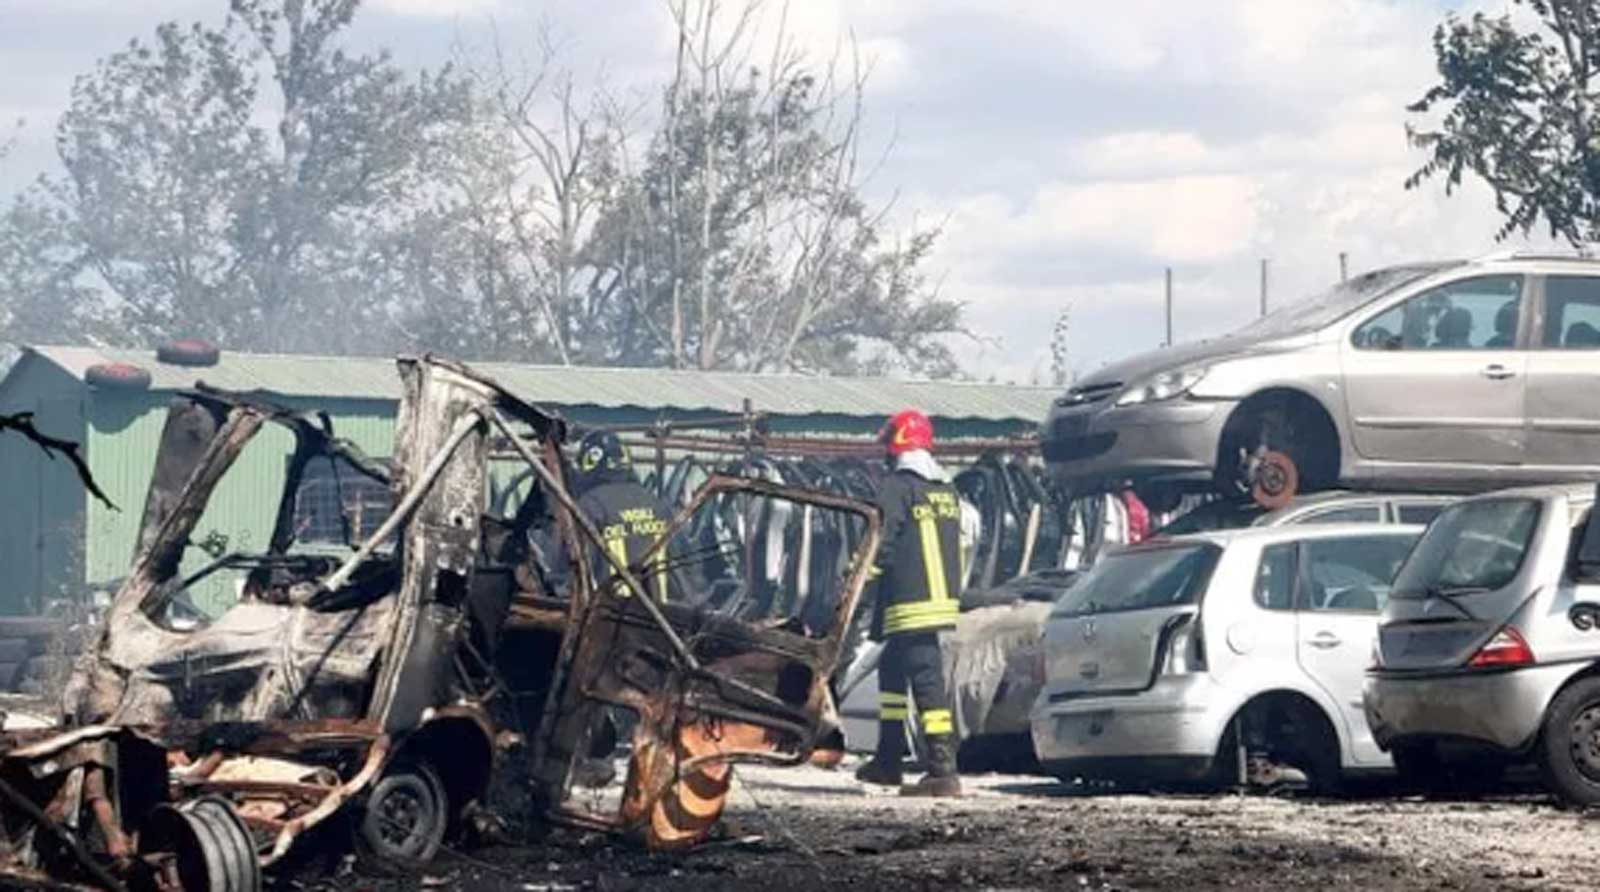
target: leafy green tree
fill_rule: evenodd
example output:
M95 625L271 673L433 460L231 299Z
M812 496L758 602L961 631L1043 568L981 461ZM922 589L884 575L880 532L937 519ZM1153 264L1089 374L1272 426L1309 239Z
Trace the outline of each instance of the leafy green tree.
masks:
M1576 244L1595 240L1600 234L1600 139L1594 112L1600 99L1600 3L1595 0L1513 0L1513 4L1532 13L1532 28L1523 31L1512 14L1460 16L1452 13L1436 30L1432 41L1441 80L1408 109L1415 114L1430 116L1428 123L1407 125L1410 142L1428 153L1427 161L1406 181L1408 189L1442 176L1448 193L1458 188L1469 171L1490 185L1505 221L1496 238L1532 230L1542 219L1552 235Z
M428 166L448 145L469 109L466 88L449 70L410 77L382 54L354 56L342 51L337 39L356 11L358 0L232 0L224 27L160 25L152 42L134 41L77 82L56 139L66 175L52 191L75 225L92 269L113 295L121 329L135 342L192 333L239 349L368 352L390 351L387 288L395 284L382 271L381 245L392 228L407 219L407 204L430 185Z

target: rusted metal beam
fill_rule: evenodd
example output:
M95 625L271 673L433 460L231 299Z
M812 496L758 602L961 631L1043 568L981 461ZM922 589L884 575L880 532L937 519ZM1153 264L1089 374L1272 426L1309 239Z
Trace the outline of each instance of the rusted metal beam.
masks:
M104 888L113 892L126 892L125 886L89 853L75 836L65 831L47 817L37 805L4 781L0 779L0 796L35 823L40 829L57 837L69 850L85 870Z

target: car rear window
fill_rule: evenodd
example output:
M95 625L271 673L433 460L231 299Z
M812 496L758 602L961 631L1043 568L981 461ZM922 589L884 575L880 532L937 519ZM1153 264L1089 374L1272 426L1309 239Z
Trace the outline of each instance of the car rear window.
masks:
M1150 548L1142 548L1105 555L1076 585L1064 592L1052 613L1059 617L1159 608L1196 603L1221 552L1217 546L1206 542Z
M1510 583L1520 570L1535 531L1540 513L1540 501L1524 498L1498 498L1467 501L1444 509L1428 528L1397 575L1391 598L1422 598L1434 593L1458 593L1463 590L1496 590Z

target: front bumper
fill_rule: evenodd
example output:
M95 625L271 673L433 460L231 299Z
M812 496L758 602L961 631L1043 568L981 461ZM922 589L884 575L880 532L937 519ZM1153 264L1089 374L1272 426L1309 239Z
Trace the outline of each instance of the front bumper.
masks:
M1182 775L1204 770L1215 756L1224 729L1233 709L1231 702L1207 675L1161 677L1153 687L1137 695L1113 697L1086 697L1052 704L1044 697L1032 715L1031 731L1038 760L1056 774L1080 771L1093 775L1097 766L1142 763L1153 769L1163 765L1175 766Z
M1477 741L1510 752L1525 750L1537 736L1547 706L1564 683L1583 667L1572 664L1553 664L1494 672L1456 672L1425 675L1375 675L1369 677L1363 696L1364 712L1377 744L1385 750L1408 740L1449 739Z
M1062 481L1085 487L1104 481L1161 478L1205 482L1213 477L1223 428L1236 403L1232 401L1196 400L1184 397L1145 405L1118 407L1108 402L1052 408L1041 431L1042 452L1051 471Z

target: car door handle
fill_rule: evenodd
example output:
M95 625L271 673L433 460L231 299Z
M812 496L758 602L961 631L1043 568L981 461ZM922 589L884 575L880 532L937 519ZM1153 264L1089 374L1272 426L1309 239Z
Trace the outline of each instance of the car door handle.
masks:
M1481 370L1481 374L1485 377L1491 380L1504 380L1515 376L1515 371L1499 363L1493 363L1485 367Z
M1336 635L1327 631L1321 631L1307 641L1309 645L1321 649L1330 649L1340 646L1342 640Z

